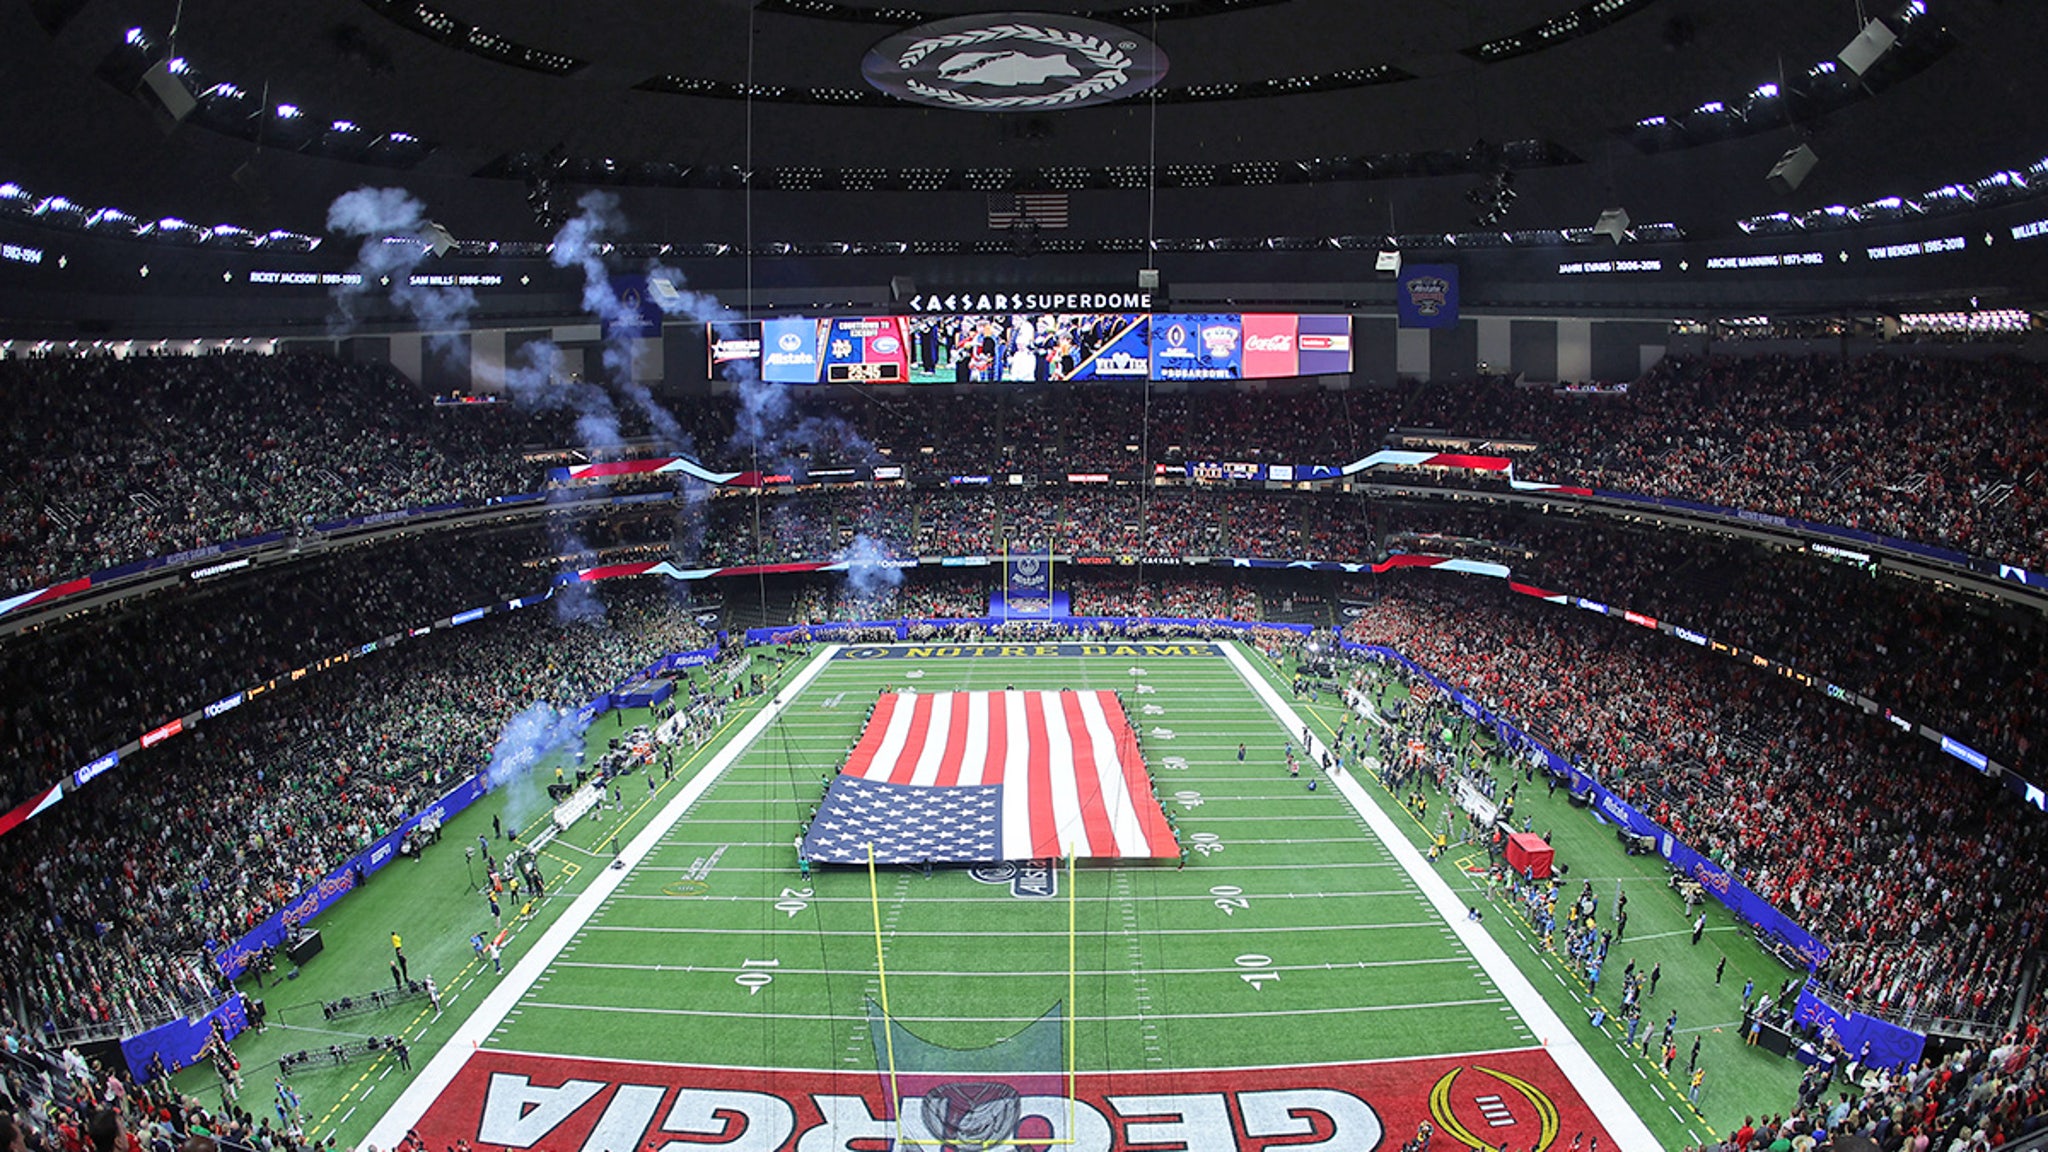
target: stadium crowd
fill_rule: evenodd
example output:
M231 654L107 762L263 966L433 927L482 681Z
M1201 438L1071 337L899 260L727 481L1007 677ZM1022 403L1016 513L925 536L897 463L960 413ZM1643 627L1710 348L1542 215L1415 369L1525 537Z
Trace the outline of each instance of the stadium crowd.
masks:
M295 561L286 580L238 572L172 595L138 597L101 613L49 625L10 639L0 651L0 806L9 807L92 759L174 718L181 717L267 679L456 611L545 589L549 569L527 566L547 550L547 538L533 528L507 532L439 534L428 540L360 548Z
M1974 1152L1999 1148L2048 1128L2048 1051L2042 1048L2037 1028L1986 1044L1968 1046L1948 1057L1923 1061L1909 1069L1871 1071L1872 1085L1863 1091L1837 1090L1829 1100L1827 1078L1809 1073L1802 1084L1796 1106L1787 1111L1749 1116L1723 1139L1687 1152L1741 1152L1806 1149L1823 1151L1848 1145L1845 1138L1858 1137L1885 1152Z
M16 895L0 913L5 986L46 1033L157 1020L210 989L213 976L198 949L235 939L453 784L484 767L493 743L512 715L540 701L571 708L665 653L703 647L710 638L666 585L605 590L595 610L564 616L541 609L492 616L458 629L443 629L311 677L151 750L148 770L120 768L11 833L5 884Z
M165 1077L136 1082L69 1047L46 1043L43 1038L0 1016L0 1147L19 1152L274 1152L333 1152L335 1139L316 1140L304 1134L304 1113L297 1094L280 1082L274 1105L276 1121L258 1104L255 1114L240 1106L209 1108L193 1097L179 1094Z
M118 564L312 523L442 501L534 490L534 469L522 462L519 431L510 422L478 423L466 411L435 412L418 391L391 370L309 355L222 354L125 360L102 358L0 359L0 386L14 401L0 447L0 466L11 479L0 497L0 571L11 590L35 587Z
M1927 585L1893 575L1880 576L1869 565L1774 549L1704 533L1658 532L1562 518L1385 502L1371 509L1383 548L1494 559L1510 565L1515 580L1648 615L1788 664L1965 741L2032 779L2048 730L2048 624L2037 614L1966 595L1928 595Z
M2015 995L2024 959L2048 927L2048 827L2001 788L1949 761L1925 741L1814 693L1790 690L1777 678L1616 621L1516 596L1494 581L1395 576L1345 627L1351 640L1391 645L1519 725L1736 874L1740 880L1837 948L1821 975L1854 1004L1895 1017L1907 1013L1984 1022L2002 1021Z
M439 502L541 490L562 453L692 452L714 467L781 469L898 462L916 476L1145 472L1205 460L1343 464L1382 446L1392 428L1437 428L1487 444L1516 439L1537 447L1512 453L1520 477L1688 499L1884 533L2039 568L2048 566L2048 453L2042 369L2013 359L1945 359L1914 350L1853 360L1767 357L1669 358L1624 392L1570 393L1500 379L1345 390L1139 392L1128 388L1007 388L895 400L799 395L777 429L754 430L732 396L697 398L678 408L680 442L654 442L628 418L620 444L579 446L570 414L520 412L513 404L436 406L391 369L306 355L11 360L0 366L0 384L23 398L1 451L14 482L0 501L0 583L27 590L121 563L328 520ZM1008 497L961 495L929 526L889 498L826 521L803 515L771 534L770 557L847 546L849 525L875 538L958 552L972 540L947 540L964 525L998 524L987 506ZM1145 545L1202 552L1222 541L1213 518L1178 528L1185 506L1158 518L1163 497L1146 513ZM1012 509L1010 536L1126 534L1061 516L1055 506ZM1499 476L1430 474L1436 480L1497 485Z
M896 557L1022 554L1050 549L1060 554L1178 561L1187 556L1237 555L1293 560L1305 556L1353 560L1364 558L1369 546L1363 500L1339 494L1189 493L1164 489L1150 494L1134 488L977 488L965 490L931 489L805 494L757 501L745 495L722 496L703 504L700 563L711 566L845 559L861 554ZM685 519L699 515L693 505L682 512ZM753 535L757 513L761 534Z

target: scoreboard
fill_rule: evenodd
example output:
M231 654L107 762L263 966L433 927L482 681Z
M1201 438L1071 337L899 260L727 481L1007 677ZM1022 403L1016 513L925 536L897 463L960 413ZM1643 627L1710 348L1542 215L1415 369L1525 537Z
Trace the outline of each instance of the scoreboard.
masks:
M712 375L749 372L768 382L792 384L899 384L1098 381L1144 379L1166 381L1261 379L1348 373L1352 367L1351 316L1338 314L1246 313L1052 313L796 318L713 326L708 336Z

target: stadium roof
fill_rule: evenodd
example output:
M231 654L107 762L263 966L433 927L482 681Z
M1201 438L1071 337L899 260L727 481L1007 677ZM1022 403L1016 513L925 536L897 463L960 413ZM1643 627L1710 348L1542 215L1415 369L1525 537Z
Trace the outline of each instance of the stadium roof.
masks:
M981 113L914 103L868 84L861 63L878 42L925 22L1003 9L966 0L764 0L505 6L474 0L274 0L255 9L225 0L35 0L0 12L0 84L10 112L0 123L1 177L82 217L111 206L140 222L230 223L249 237L323 235L326 204L365 183L409 188L454 237L477 243L546 243L535 208L550 193L558 217L587 186L616 187L638 239L700 252L852 250L991 260L1010 255L1016 235L998 228L1015 192L1066 193L1028 244L1042 253L1142 251L1147 236L1199 248L1219 237L1289 242L1349 237L1364 248L1380 237L1584 233L1607 207L1692 240L1740 240L1761 226L1899 198L1906 213L1971 207L1980 187L1999 197L2031 197L2025 170L2048 155L2047 5L2000 0L1602 0L1155 0L1060 0L1051 10L1101 20L1123 46L1155 42L1169 64L1154 88L1094 107ZM1804 143L1819 159L1795 190L1775 190L1765 178L1782 154ZM1858 73L1843 53L1873 17L1894 40Z

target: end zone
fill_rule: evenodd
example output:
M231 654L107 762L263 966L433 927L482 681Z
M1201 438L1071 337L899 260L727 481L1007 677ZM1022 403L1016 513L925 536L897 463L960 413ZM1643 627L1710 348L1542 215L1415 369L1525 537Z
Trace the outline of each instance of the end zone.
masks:
M1177 1147L1204 1152L1264 1152L1269 1149L1363 1152L1400 1146L1426 1121L1436 1130L1438 1148L1545 1150L1568 1147L1577 1135L1600 1136L1602 1147L1619 1147L1545 1049L1535 1048L1432 1058L1285 1067L1112 1073L1081 1076L1075 1101L1056 1095L1021 1095L1014 1128L991 1147L1070 1152L1123 1152L1131 1148ZM843 1152L890 1147L897 1138L911 1147L938 1148L921 1097L906 1097L892 1119L885 1078L879 1073L712 1067L558 1057L491 1049L474 1053L416 1126L424 1147L579 1148L586 1152L627 1152L671 1144L764 1152Z

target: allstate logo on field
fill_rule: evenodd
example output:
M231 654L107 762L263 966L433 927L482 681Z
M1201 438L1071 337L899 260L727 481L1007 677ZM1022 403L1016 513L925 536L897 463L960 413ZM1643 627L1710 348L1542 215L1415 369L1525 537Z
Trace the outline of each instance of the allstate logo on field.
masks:
M1077 108L1114 101L1152 88L1164 75L1168 61L1156 45L1124 28L1075 16L1036 12L981 14L926 23L888 37L870 49L861 66L865 79L882 92L913 102L976 112L1005 112Z
M1031 860L1022 862L1006 862L976 866L969 871L970 877L978 882L994 885L1009 884L1013 898L1046 899L1055 896L1058 890L1058 871L1048 860Z

